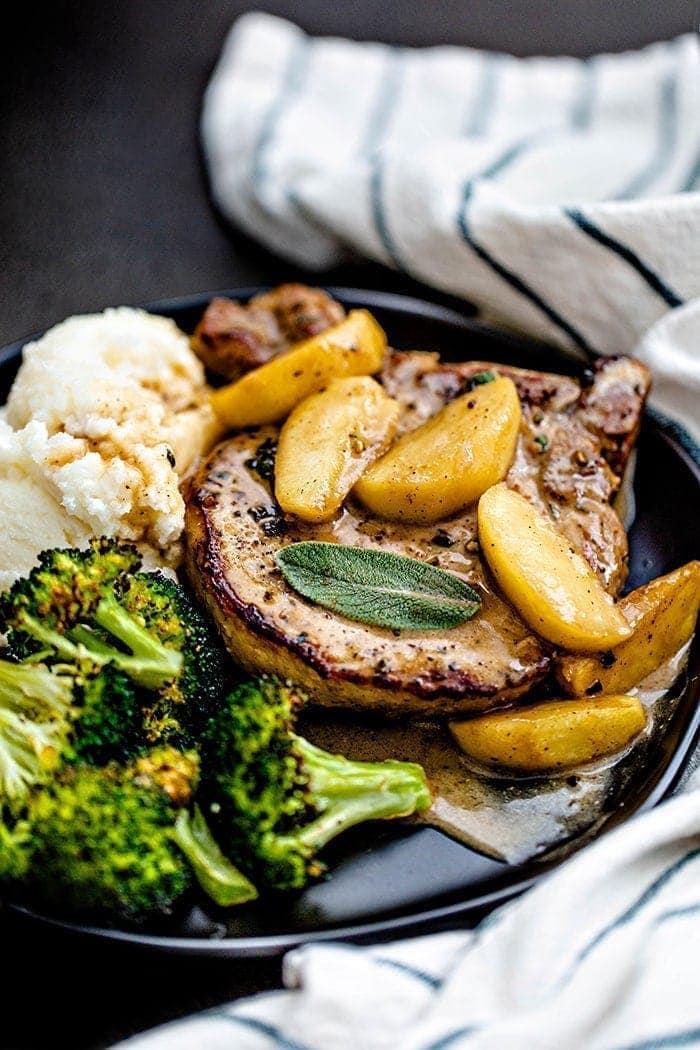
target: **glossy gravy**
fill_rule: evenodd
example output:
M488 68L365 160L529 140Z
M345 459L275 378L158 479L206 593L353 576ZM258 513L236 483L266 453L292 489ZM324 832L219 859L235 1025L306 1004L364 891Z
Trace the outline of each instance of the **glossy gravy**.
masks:
M505 776L476 766L455 746L447 728L440 723L368 724L316 712L306 716L301 732L319 746L359 760L379 761L389 758L419 762L426 771L433 796L432 807L417 819L435 827L481 852L510 863L522 863L599 826L617 792L632 773L642 770L651 745L664 732L682 690L671 688L681 679L690 647L688 642L675 656L641 683L636 691L648 714L647 730L624 752L596 763L547 778Z

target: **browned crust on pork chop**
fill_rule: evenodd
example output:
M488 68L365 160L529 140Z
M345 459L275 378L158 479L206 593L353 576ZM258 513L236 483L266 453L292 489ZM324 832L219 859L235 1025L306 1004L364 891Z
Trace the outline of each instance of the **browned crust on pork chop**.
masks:
M269 482L254 467L259 446L276 441L278 427L266 427L239 433L217 448L190 482L186 518L187 567L194 586L214 616L232 653L248 671L277 673L306 687L318 705L347 707L397 716L458 716L514 701L548 672L550 652L498 593L479 555L474 507L437 526L413 526L379 521L351 499L334 522L314 526L280 514ZM636 433L649 383L646 368L626 358L601 362L587 388L572 378L490 365L515 380L521 399L524 417L516 457L506 482L537 504L585 555L611 593L617 593L625 578L627 546L623 528L610 504ZM329 540L409 554L458 574L481 592L483 605L477 618L441 634L394 632L358 624L305 601L290 590L274 564L274 554L282 546L305 539ZM391 352L381 377L387 391L403 403L402 431L413 428L462 391L468 378L485 367L485 363L440 364L434 354Z

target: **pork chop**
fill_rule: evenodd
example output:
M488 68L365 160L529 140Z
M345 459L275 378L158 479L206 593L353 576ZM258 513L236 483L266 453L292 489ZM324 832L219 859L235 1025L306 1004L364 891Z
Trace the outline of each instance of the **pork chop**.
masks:
M215 449L189 484L186 518L186 564L194 587L215 618L231 653L247 671L275 673L304 685L315 704L377 712L387 716L455 717L513 702L548 673L552 650L529 629L499 592L479 554L475 507L435 526L404 525L379 520L351 498L334 521L321 525L307 524L280 512L273 495L274 456L279 427L267 426L238 433ZM515 458L506 481L540 508L585 556L610 594L618 593L627 573L627 539L611 503L637 434L650 379L646 367L627 357L601 361L586 383L564 376L477 362L442 364L436 354L391 351L379 380L404 407L399 430L411 430L464 390L469 377L489 367L515 380L524 413ZM444 633L393 632L357 623L303 600L289 588L274 564L274 554L286 544L312 539L376 548L416 557L457 574L478 590L483 602L477 617Z

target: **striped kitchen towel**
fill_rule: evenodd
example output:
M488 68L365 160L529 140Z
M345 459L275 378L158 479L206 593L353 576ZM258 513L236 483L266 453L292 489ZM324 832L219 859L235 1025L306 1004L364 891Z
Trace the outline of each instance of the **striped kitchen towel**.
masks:
M273 1050L589 1050L646 1050L700 1046L700 772L681 795L599 839L510 905L504 906L473 931L447 933L369 948L335 944L309 946L290 953L284 963L286 991L269 993L173 1023L123 1044L125 1050Z
M519 58L452 47L413 49L335 39L312 39L290 23L262 14L248 14L234 25L205 96L201 132L214 198L226 217L291 262L316 270L332 266L352 253L378 260L435 287L475 303L485 317L580 352L634 352L642 335L664 316L700 294L700 62L696 38L691 34L635 52L590 58ZM657 354L673 388L700 395L700 330L696 328L690 349Z

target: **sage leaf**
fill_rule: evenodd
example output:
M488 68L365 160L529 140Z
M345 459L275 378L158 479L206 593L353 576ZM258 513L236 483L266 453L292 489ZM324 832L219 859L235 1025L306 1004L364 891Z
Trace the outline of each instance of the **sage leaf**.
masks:
M313 602L356 621L385 628L418 631L442 630L459 625L474 616L480 608L481 600L477 592L465 582L450 573L416 559L373 549L344 546L333 543L310 541L291 544L278 551L275 560L287 583L299 594Z

